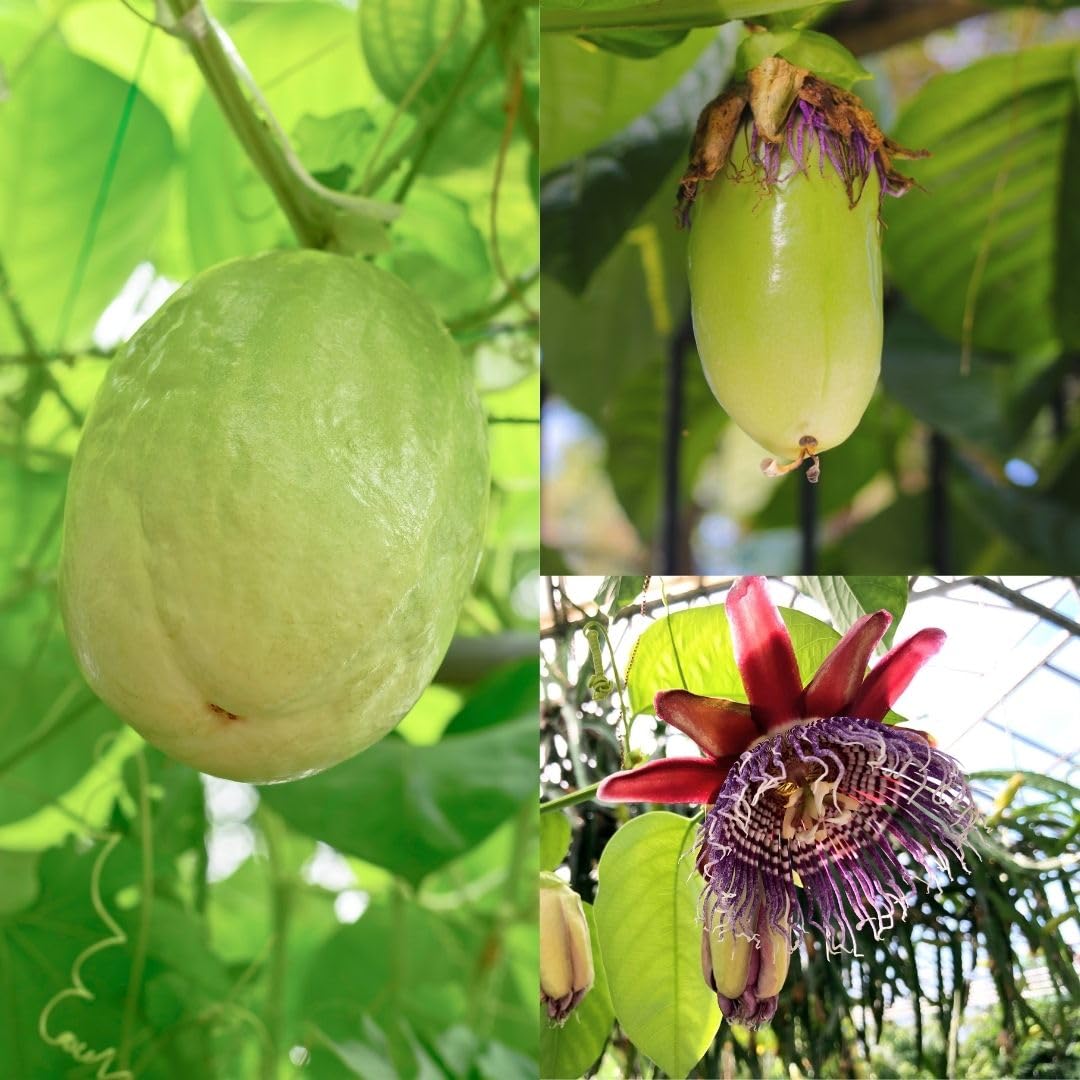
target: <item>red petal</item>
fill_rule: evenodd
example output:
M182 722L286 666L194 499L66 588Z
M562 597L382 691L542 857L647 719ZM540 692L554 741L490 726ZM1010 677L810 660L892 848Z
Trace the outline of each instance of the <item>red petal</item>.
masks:
M893 648L871 672L846 711L853 717L872 720L882 720L893 704L924 664L942 648L946 638L945 631L929 628L920 631L902 644Z
M614 774L602 782L597 793L597 800L611 802L705 803L713 802L735 758L730 757L718 760L698 758L669 758L650 762L630 771Z
M756 720L763 730L798 718L802 685L789 635L777 609L768 597L764 577L744 577L732 587L726 600L726 608L730 624L736 661Z
M714 757L741 754L760 733L752 719L750 706L721 698L697 695L685 690L670 690L658 693L653 701L656 715L665 722L681 731L695 741L705 752Z
M870 656L892 621L892 615L883 610L862 617L853 624L824 662L803 693L802 717L829 717L846 715L845 708L856 696L866 674L866 669Z

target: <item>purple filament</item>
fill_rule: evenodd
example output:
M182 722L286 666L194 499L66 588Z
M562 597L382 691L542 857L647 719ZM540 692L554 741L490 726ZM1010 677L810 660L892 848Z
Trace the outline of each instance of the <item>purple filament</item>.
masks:
M793 945L802 937L805 921L821 932L828 953L856 950L855 930L868 925L877 939L905 912L916 880L913 867L949 873L950 855L963 863L963 848L978 813L959 764L914 733L878 722L838 717L801 722L764 740L737 760L700 829L697 863L705 879L703 898L706 916L741 936L758 940L761 924L791 936ZM813 806L805 820L792 807ZM792 814L802 827L792 829ZM794 885L796 873L804 888Z
M845 184L851 206L858 203L871 169L877 170L883 194L898 195L904 191L888 181L886 168L879 153L873 152L865 136L856 128L848 138L834 130L824 112L801 98L787 115L782 142L773 143L761 136L755 124L751 125L749 161L760 169L767 188L797 173L808 175L808 154L811 146L817 144L819 171L823 176L827 160ZM792 170L781 176L784 149L792 165Z

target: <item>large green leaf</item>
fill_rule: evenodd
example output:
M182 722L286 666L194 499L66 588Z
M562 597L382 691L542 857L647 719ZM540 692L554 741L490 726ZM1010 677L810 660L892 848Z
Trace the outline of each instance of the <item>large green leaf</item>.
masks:
M646 31L660 27L682 28L715 24L736 19L745 19L804 6L791 0L654 0L644 3L639 0L541 0L541 29L547 31L586 33L603 30L635 29Z
M123 756L110 755L102 736L118 729L115 717L92 695L76 668L62 630L53 579L66 476L62 473L50 473L21 468L9 459L0 459L0 503L6 510L0 521L0 682L0 712L0 824L31 818L75 785L100 759L109 772L118 772ZM31 831L42 840L48 832L38 820ZM110 777L101 774L96 785L98 795ZM109 804L94 797L94 806L99 813ZM68 810L90 810L88 804ZM83 792L89 801L96 793Z
M415 746L392 734L365 752L321 774L290 784L262 788L262 799L296 829L342 850L395 872L414 884L480 842L522 805L535 789L536 728L535 711L536 664L517 668L519 683L531 685L532 695L523 709L521 695L509 694L502 704L493 703L501 722L481 729L446 735L433 746Z
M666 96L655 106L609 140L544 176L541 191L541 238L544 271L577 295L583 292L595 272L685 154L701 108L728 78L733 60L734 38L730 33L721 34ZM673 214L667 227L674 229Z
M690 820L668 812L652 812L632 820L618 831L605 848L598 867L599 886L595 901L595 919L616 1020L634 1044L672 1077L685 1077L700 1059L716 1034L721 1016L715 997L706 985L701 972L701 928L697 918L701 881L690 856L696 829Z
M666 356L677 319L689 308L686 269L686 233L673 227L669 192L661 190L597 271L582 294L578 297L545 272L541 278L542 321L540 330L546 386L605 429L609 427L621 390L643 369L659 363Z
M1080 170L1075 168L1077 131L1076 45L1063 43L985 59L961 71L938 76L924 87L902 116L894 136L903 145L930 149L932 157L904 165L927 192L913 191L900 200L886 200L885 253L896 280L915 307L941 331L954 339L962 338L966 311L973 311L972 340L976 346L1018 351L1055 343L1080 344L1080 321L1075 300L1080 288L1075 252L1080 244Z
M980 472L970 468L962 472L954 487L954 495L959 505L974 519L990 531L1002 531L1015 547L1034 559L1037 566L1046 567L1074 564L1080 557L1080 512L1074 503L1061 501L1037 489L1022 488L1005 481L995 482ZM999 572L1023 572L1029 568L1019 563L1011 564L1001 561Z
M252 166L209 92L204 91L192 115L190 129L191 144L186 160L187 226L193 264L198 271L225 260L296 243L287 220L269 188Z
M302 1007L305 1024L338 1042L360 1042L378 1046L369 1019L388 1037L379 1049L396 1063L399 1077L431 1076L422 1072L417 1061L417 1034L429 1045L438 1034L460 1023L481 1023L482 1012L473 996L493 964L481 958L489 930L480 919L459 920L429 910L399 894L389 903L374 903L355 924L340 928L315 955L305 981ZM495 974L500 976L495 1014L485 1017L491 1035L517 1050L535 1056L538 1037L532 992L527 1000L505 966L520 949L531 951L535 992L535 931L530 926L532 942L515 935L507 935L507 950ZM325 1073L320 1067L318 1075L342 1076L340 1071Z
M1000 354L977 351L971 356L970 369L966 374L962 369L960 350L905 305L890 313L886 326L881 378L887 393L920 420L951 438L980 445L1001 459L1011 454L1055 389L1060 377L1053 352L1037 353L1012 360Z
M139 882L139 850L131 841L121 841L102 864L100 900L127 940L91 955L79 971L92 997L61 1000L48 1018L48 1030L54 1037L67 1029L96 1053L120 1045L124 1011L137 945L141 941L144 966L140 993L136 1000L136 1036L144 1044L148 1035L170 1040L170 1053L139 1071L151 1080L199 1070L184 1037L203 1009L226 998L229 983L223 965L207 946L202 925L178 904L161 895L154 896L144 928L142 904L120 904ZM72 986L72 966L84 948L113 936L93 903L92 868L104 850L100 842L87 851L72 844L45 853L39 864L40 893L32 905L0 918L0 1013L6 1020L0 1027L0 1049L6 1074L16 1079L65 1075L72 1061L60 1050L43 1042L37 1033L40 1010L55 993Z
M482 160L496 148L505 123L503 67L493 43L483 45L470 74L464 74L472 52L482 41L485 17L482 0L364 0L359 9L360 39L363 55L374 81L384 96L422 118L432 118L461 77L467 78L455 108L440 126L431 163L439 168Z
M610 418L605 426L608 444L609 470L616 494L631 520L644 538L653 535L660 510L664 479L662 466L667 430L670 359L658 353L651 364L628 379L613 399ZM683 411L679 452L681 506L685 504L703 461L715 449L719 433L728 421L705 381L696 370L698 363L695 353L689 352L683 361L682 405Z
M597 1061L611 1034L614 1011L600 947L593 904L582 903L588 925L595 977L593 986L564 1025L553 1025L542 1007L540 1015L540 1076L549 1080L579 1077Z
M635 712L650 712L655 693L665 689L684 688L695 693L745 701L746 696L733 653L729 623L723 605L712 604L673 613L655 622L640 636L634 663L628 680L632 707ZM841 637L837 631L809 615L792 609L780 608L780 614L791 636L800 673L805 685Z
M659 102L674 87L716 35L712 30L699 30L689 35L683 43L646 62L599 50L575 38L562 35L543 35L540 44L540 72L544 89L541 97L540 118L542 134L540 165L542 173L563 164L612 137Z
M747 36L740 45L735 64L736 78L743 79L766 58L780 56L796 66L811 71L820 78L849 90L858 82L872 77L847 48L830 36L808 29L785 28L777 31L768 30Z
M110 153L129 99L129 84L95 63L74 55L52 38L37 47L11 87L9 100L0 104L0 255L11 279L13 291L42 348L54 348L61 334L67 346L85 345L97 320L139 262L151 258L166 211L169 173L175 158L171 133L162 114L141 92L134 92L118 157L110 164ZM0 321L0 349L21 352L23 343ZM91 227L96 231L84 273L78 255ZM99 192L110 168L114 168L103 207L98 204ZM65 307L74 283L78 288L69 314Z
M414 186L402 214L394 224L392 232L393 250L380 261L426 298L444 319L481 307L490 295L494 277L484 237L471 219L468 207L460 200L428 182Z
M797 578L800 589L823 604L832 616L834 624L842 633L848 630L859 618L882 609L887 610L892 616L892 622L879 647L889 647L907 605L908 593L907 579L902 577L866 576L821 576Z
M540 832L540 871L554 871L562 862L567 855L571 840L571 825L566 813L553 811L539 814Z

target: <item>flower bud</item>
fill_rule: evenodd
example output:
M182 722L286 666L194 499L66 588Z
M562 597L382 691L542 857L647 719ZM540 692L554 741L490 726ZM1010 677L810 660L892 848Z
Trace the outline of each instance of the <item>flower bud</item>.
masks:
M555 874L541 873L540 878L540 969L541 999L552 1021L562 1024L593 985L594 973L589 929L580 897Z
M722 1013L729 1022L755 1028L772 1019L777 1007L778 995L787 975L790 962L790 934L787 928L786 912L780 928L770 925L763 910L758 911L758 941L741 936L723 922L714 922L711 911L706 914L702 937L702 965L705 981L716 994Z

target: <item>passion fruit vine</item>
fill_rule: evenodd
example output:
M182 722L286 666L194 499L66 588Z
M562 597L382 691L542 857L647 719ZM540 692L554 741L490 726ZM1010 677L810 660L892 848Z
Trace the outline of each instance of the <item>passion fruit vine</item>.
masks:
M808 458L807 478L814 483L820 475L819 454L849 438L865 411L879 375L882 341L881 198L903 195L915 182L893 169L892 158L926 156L900 147L881 132L872 115L855 96L776 56L751 69L746 79L710 101L699 117L688 168L681 181L678 210L682 225L690 227L689 271L694 331L707 380L718 401L738 425L774 456L761 464L771 477L798 469Z

